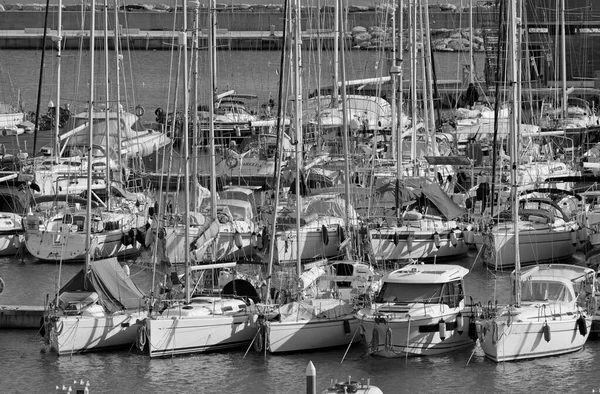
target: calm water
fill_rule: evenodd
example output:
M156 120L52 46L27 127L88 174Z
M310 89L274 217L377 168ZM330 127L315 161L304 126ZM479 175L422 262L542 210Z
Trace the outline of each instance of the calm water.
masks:
M245 349L227 352L151 360L136 350L58 357L47 349L35 330L16 331L4 330L0 332L0 393L52 393L55 386L82 379L91 381L92 393L134 392L217 393L305 393L305 370L310 359L316 365L319 390L325 389L331 380L344 378L369 379L386 393L416 392L433 393L445 392L470 393L499 392L593 392L600 389L600 379L595 371L600 361L600 341L590 340L584 350L565 356L532 361L497 365L485 359L481 350L476 347L441 357L393 360L366 356L362 344L353 346L341 364L346 348L302 354L267 356L252 351L244 358ZM146 106L148 119L152 120L155 107L173 108L172 76L169 52L151 52L139 51L126 56L124 64L128 83L121 83L131 108L136 102ZM234 88L240 93L258 94L261 103L277 92L279 56L278 52L218 52L219 92ZM46 295L55 292L58 269L53 265L36 263L29 258L24 260L5 258L0 260L0 275L6 283L6 291L0 295L0 305L43 305ZM28 110L35 109L40 51L0 51L0 101L15 101L19 90ZM472 270L466 279L466 289L476 301L487 302L497 294L500 302L506 302L509 292L508 273L492 273L477 263L473 254L457 262ZM84 104L89 89L87 73L89 58L67 50L63 55L62 95L66 102ZM352 52L347 56L348 79L374 77L388 68L375 52ZM438 54L438 78L443 79L461 79L460 66L466 62L465 55ZM56 96L55 58L51 52L47 57L42 96L42 112L48 101ZM306 89L315 89L317 59L314 51L304 57L304 81ZM104 98L102 58L98 57L96 100ZM330 83L330 55L325 54L321 60L324 84ZM78 264L63 267L61 283L67 281L81 268ZM141 282L148 281L148 270L135 265L131 271ZM200 69L200 97L206 97L207 77L203 65ZM20 138L21 147L32 142L32 137ZM16 140L0 141L15 148ZM39 137L42 142L49 140L47 135Z

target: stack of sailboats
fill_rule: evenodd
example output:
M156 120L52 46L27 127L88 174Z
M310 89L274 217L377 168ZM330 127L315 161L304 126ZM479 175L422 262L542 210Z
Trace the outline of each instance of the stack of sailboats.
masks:
M478 334L482 348L487 357L497 362L520 360L558 355L579 350L583 347L589 335L592 322L592 313L587 315L584 308L587 303L591 303L595 287L595 272L588 268L556 264L538 265L522 271L520 264L520 247L514 247L515 269L511 276L513 287L513 304L500 308L487 309L479 321ZM518 123L520 108L518 69L520 62L518 53L520 32L517 28L517 10L521 9L516 0L512 0L507 8L509 15L508 41L511 71L509 77L512 87L511 133L512 188L511 197L514 231L514 245L520 245L519 217L517 183L518 137L519 130Z
M146 316L144 296L115 258L92 261L91 239L92 223L91 216L92 197L91 188L92 169L89 165L87 175L88 183L86 213L83 224L85 228L85 266L73 279L59 290L44 315L44 331L51 348L60 355L119 347L133 344L138 330L137 323ZM94 45L90 46L91 71L90 75L89 112L90 116L89 141L93 141L93 124L92 120L94 95ZM94 43L95 4L92 0L90 42ZM60 285L60 273L57 281Z

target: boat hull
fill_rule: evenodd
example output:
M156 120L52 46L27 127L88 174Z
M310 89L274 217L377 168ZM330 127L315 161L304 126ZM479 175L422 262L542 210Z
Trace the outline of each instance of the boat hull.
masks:
M426 356L442 354L472 346L474 342L468 331L469 316L465 315L458 317L456 313L441 315L431 315L411 317L397 317L381 318L371 315L364 315L359 312L358 316L364 331L364 338L369 354L390 358L412 356ZM441 318L445 319L446 333L444 339L440 335L439 324ZM458 318L463 319L463 327L462 331L458 329Z
M570 258L576 252L577 242L573 243L571 229L567 229L555 231L544 229L543 230L521 231L519 235L519 253L521 266L544 263L556 262ZM495 269L501 269L506 270L515 268L515 252L514 231L502 231L498 232L491 232L485 235L475 235L475 242L485 265Z
M146 317L146 312L136 312L134 313L121 313L98 317L86 316L53 316L47 326L50 345L53 351L60 355L112 349L131 346L135 343L137 331L142 326L138 323Z
M277 254L277 258L280 263L286 263L295 262L297 258L298 248L300 251L300 256L301 260L306 261L324 258L330 258L338 256L342 254L339 249L341 242L340 232L338 229L340 224L326 225L327 229L327 237L324 236L322 227L311 229L301 229L300 235L294 230L289 230L277 234L276 244Z
M592 322L590 318L586 319L587 334L581 335L577 322L577 315L572 314L568 315L563 314L561 320L532 319L524 321L510 321L509 319L487 320L478 323L478 334L481 346L488 358L496 362L513 361L560 355L580 350L584 345L591 329ZM550 341L545 339L543 330L546 323L550 328Z
M459 230L451 230L441 231L436 235L436 231L409 230L405 228L382 228L368 230L375 259L380 261L418 259L427 259L452 258L466 254L470 246L465 242L463 232Z
M267 349L272 353L303 351L348 345L360 341L361 337L356 333L360 327L359 321L353 316L346 316L336 319L314 319L298 321L270 321L266 322L267 332Z
M243 313L238 315L220 315L196 317L163 316L145 319L145 326L147 338L149 357L160 357L218 350L248 346L257 334L258 328L256 321L256 315Z

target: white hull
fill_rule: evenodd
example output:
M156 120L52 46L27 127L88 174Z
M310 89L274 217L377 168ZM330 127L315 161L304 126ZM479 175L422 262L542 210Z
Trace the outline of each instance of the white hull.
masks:
M568 226L561 229L542 229L519 232L519 253L521 266L559 261L570 258L576 252L577 242L573 243L573 232ZM484 264L495 269L515 269L515 254L514 231L510 229L512 225L508 225L504 230L493 231L486 235L476 235L475 240L478 250L482 249L481 254Z
M581 335L577 324L578 315L561 313L560 320L549 319L547 320L542 317L533 316L526 320L508 321L503 317L496 320L488 320L481 322L478 328L481 347L484 351L486 356L496 362L513 361L559 355L580 350L584 345L591 329L591 318L586 319L587 335ZM550 341L545 341L543 328L546 323L550 328Z
M357 332L360 326L359 321L352 316L345 316L335 319L322 319L316 318L308 320L294 321L282 321L284 322L270 321L266 322L267 332L267 349L272 353L302 351L348 345L351 343L357 342L361 339Z
M25 242L28 250L32 255L38 259L46 261L81 261L85 260L86 254L86 235L83 233L78 233L47 231L33 231L27 230L25 236ZM92 234L91 238L90 249L92 252L92 258L96 259L119 256L129 256L137 254L139 250L137 246L131 245L127 246L123 244L123 230L114 230L99 234Z
M146 312L138 312L134 313L119 313L100 317L84 316L63 316L53 317L49 325L49 336L51 348L59 355L67 355L75 353L110 349L131 346L135 343L137 330L141 327L138 322L146 317Z
M341 242L338 230L339 225L327 225L327 236L325 242L321 225L314 229L301 229L299 236L294 229L278 233L276 241L277 259L280 263L291 262L296 261L298 250L299 248L301 260L312 260L322 258L331 258L341 255L339 248Z
M164 315L154 318L145 319L145 326L147 337L148 350L150 357L160 357L216 350L246 346L253 340L258 330L253 314L242 313L237 315L219 315L196 317L184 317Z
M428 314L424 316L418 316L407 319L405 314L393 314L382 319L377 315L364 314L361 310L357 316L361 321L364 332L364 337L369 353L375 355L390 358L412 356L425 356L441 354L461 349L473 345L474 341L469 337L468 326L469 317L464 314L461 317L463 325L461 333L457 327L457 312L446 314ZM446 335L443 340L440 335L439 322L443 317L446 327Z
M369 230L369 235L375 259L383 261L392 260L424 259L443 258L450 258L466 254L469 248L464 238L463 232L459 230L439 230L439 241L436 242L435 231L427 230L411 230L405 227L383 227ZM450 236L453 231L454 235Z

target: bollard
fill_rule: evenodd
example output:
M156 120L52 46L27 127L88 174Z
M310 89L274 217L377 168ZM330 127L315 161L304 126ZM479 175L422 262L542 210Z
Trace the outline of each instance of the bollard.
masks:
M312 361L309 361L309 362L306 369L306 393L309 394L316 394L316 370Z

